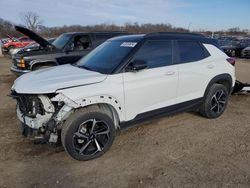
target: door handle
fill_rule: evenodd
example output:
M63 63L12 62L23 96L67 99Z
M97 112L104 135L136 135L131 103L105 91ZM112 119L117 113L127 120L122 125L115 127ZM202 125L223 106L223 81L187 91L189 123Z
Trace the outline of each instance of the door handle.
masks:
M175 71L169 71L164 74L167 76L174 75L175 73Z
M206 67L209 69L213 69L214 67L215 66L211 64Z

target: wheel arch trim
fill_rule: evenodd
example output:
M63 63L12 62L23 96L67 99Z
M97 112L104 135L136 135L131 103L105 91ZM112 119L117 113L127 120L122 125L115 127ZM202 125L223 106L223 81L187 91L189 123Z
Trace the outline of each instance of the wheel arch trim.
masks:
M77 108L87 107L93 105L99 105L103 107L103 105L105 105L109 107L113 115L118 117L113 117L116 118L118 123L124 121L125 119L125 115L124 110L120 102L115 97L108 95L99 95L81 98L82 99L73 100L64 95L65 94L60 93L51 100L56 101L62 101L68 105L76 109ZM106 107L102 108L105 109L105 108Z
M86 97L82 99L75 101L80 107L86 107L92 105L101 105L105 104L111 107L111 111L115 110L115 113L118 115L119 121L123 121L125 117L124 116L124 111L122 107L120 102L115 98L113 96L107 95L95 95L97 96Z
M231 93L233 84L232 81L233 83L232 79L233 80L230 74L226 73L224 74L222 74L218 75L211 79L207 86L205 91L204 93L204 97L205 97L212 85L216 83L221 83L225 82L229 83L229 88L226 89L229 89L229 93Z

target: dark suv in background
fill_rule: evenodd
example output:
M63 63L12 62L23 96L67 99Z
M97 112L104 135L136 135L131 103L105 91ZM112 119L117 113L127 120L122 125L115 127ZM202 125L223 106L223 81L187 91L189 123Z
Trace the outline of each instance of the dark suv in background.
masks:
M226 40L222 39L224 40L219 39L219 43L220 47L228 56L233 57L240 57L242 56L242 52L245 48L250 46L250 39L246 38L247 39L236 39L232 38L232 40L228 39Z
M77 32L65 33L59 36L52 44L40 36L24 27L16 26L16 30L28 36L39 44L43 48L38 51L34 51L26 52L13 56L13 66L11 67L11 71L18 75L29 72L31 71L49 67L54 66L65 64L72 64L74 63L87 54L96 47L102 43L106 40L115 36L123 35L128 33L122 32Z

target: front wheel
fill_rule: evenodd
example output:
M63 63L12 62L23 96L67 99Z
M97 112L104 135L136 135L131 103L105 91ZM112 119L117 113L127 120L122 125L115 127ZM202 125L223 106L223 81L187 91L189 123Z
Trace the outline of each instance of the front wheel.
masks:
M96 158L100 156L106 152L111 146L115 137L115 127L112 119L106 114L98 110L98 108L94 109L91 107L87 108L76 111L63 125L61 137L64 148L70 156L77 160L88 160Z
M231 57L235 57L236 56L236 52L237 51L233 50L231 52Z
M205 97L204 101L199 110L202 116L209 118L216 118L222 115L226 108L228 101L229 96L229 92L225 86L221 84L213 84L209 91Z

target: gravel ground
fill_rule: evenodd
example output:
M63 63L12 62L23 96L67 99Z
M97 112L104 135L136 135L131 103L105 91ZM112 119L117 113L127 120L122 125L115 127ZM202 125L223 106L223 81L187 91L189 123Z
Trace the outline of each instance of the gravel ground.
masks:
M138 126L119 132L112 147L103 157L91 161L81 162L72 159L64 152L62 147L58 147L47 145L35 145L29 140L24 138L20 135L19 124L15 114L15 101L6 96L15 78L9 70L11 64L9 59L0 57L0 156L0 187L21 187L25 188L36 187L140 187L250 187L250 95L237 95L231 96L228 108L222 117L214 120L209 120L201 117L195 113L183 113L169 117L147 122ZM250 82L250 60L237 60L237 79Z

